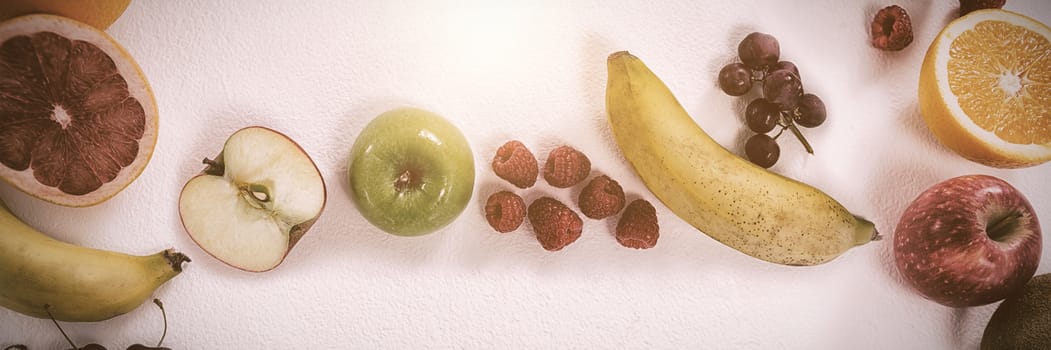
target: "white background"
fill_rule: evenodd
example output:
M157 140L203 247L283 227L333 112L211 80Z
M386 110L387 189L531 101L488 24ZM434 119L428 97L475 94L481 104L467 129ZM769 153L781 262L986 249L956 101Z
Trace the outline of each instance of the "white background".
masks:
M902 52L884 53L868 45L868 27L875 12L891 1L509 1L357 1L135 1L108 32L133 55L151 82L160 111L160 135L153 159L139 179L112 200L87 209L63 208L36 200L2 184L0 194L17 216L54 237L81 245L138 254L174 247L193 257L185 272L157 291L168 308L169 330L165 345L180 349L318 348L484 348L975 349L995 305L954 310L926 300L906 287L894 267L889 239L854 249L830 263L814 267L785 267L762 262L725 247L681 221L649 193L617 151L604 118L605 60L611 52L630 49L662 77L697 121L719 142L739 153L747 133L741 116L747 99L726 96L715 85L718 69L735 58L737 42L750 31L763 31L779 38L783 58L798 64L805 87L825 99L830 117L821 128L803 130L817 152L811 157L787 134L780 141L783 156L773 170L822 188L854 212L873 220L888 239L906 205L926 187L958 175L987 174L1005 179L1026 194L1051 235L1051 197L1046 184L1051 164L1018 170L992 169L963 159L938 144L919 117L916 94L919 68L928 43L958 13L956 0L903 2L913 21L915 41ZM215 156L230 133L247 125L265 125L289 134L314 158L328 184L328 205L318 222L277 270L260 274L237 271L204 254L183 232L176 201L183 183L202 169L201 158ZM477 172L475 196L461 217L445 229L421 238L395 238L372 227L359 215L348 194L346 162L354 138L371 117L400 105L422 107L443 115L459 126L473 146ZM511 234L497 234L485 223L481 207L490 192L512 187L496 178L488 166L498 145L512 138L521 140L543 160L553 147L567 143L590 155L595 171L620 181L630 198L646 198L656 205L662 231L656 248L640 251L620 247L610 233L615 221L585 220L583 237L559 253L543 251L526 225ZM135 342L153 344L161 334L161 314L149 303L128 314L102 323L63 325L80 346L93 341L120 350ZM64 342L52 323L0 309L0 346L25 342L32 350L60 348ZM1006 7L1051 24L1051 2L1011 0ZM529 200L545 192L572 204L574 191L554 190L543 182L522 194ZM1037 273L1051 272L1046 258Z

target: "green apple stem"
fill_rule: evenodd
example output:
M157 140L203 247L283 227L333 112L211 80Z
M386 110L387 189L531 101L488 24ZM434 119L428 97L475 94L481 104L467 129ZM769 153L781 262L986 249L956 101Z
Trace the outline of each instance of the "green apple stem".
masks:
M396 178L394 182L394 187L397 192L403 192L412 187L416 186L418 180L411 170L406 170Z

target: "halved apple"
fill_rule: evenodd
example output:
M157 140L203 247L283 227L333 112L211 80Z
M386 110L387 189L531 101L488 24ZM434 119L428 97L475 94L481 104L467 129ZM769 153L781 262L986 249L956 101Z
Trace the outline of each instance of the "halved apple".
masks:
M189 180L181 192L179 207L182 223L190 238L209 254L232 267L253 272L269 271L279 265L321 214L326 202L326 189L321 175L313 161L298 144L282 133L263 127L247 127L232 134L215 160L205 159L207 166L202 173Z

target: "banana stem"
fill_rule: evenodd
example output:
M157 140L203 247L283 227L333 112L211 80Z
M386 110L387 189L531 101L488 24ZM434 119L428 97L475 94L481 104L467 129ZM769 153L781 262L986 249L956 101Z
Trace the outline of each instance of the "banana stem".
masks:
M861 245L875 241L879 241L883 239L876 228L874 223L859 216L855 215L854 217L858 222L855 235L855 245Z
M192 260L186 255L176 251L173 249L166 249L162 253L166 261L170 268L176 272L182 272L184 263L192 262Z

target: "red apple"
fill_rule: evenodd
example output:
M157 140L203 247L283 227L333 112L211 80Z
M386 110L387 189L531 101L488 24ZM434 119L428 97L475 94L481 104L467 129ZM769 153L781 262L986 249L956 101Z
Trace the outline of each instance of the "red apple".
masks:
M894 253L898 269L912 287L927 298L950 307L979 306L999 301L1020 290L1034 274L1040 259L1042 244L1040 226L1034 210L1026 198L1015 188L999 178L983 175L968 175L950 179L934 185L918 196L905 211L897 226L894 239Z

